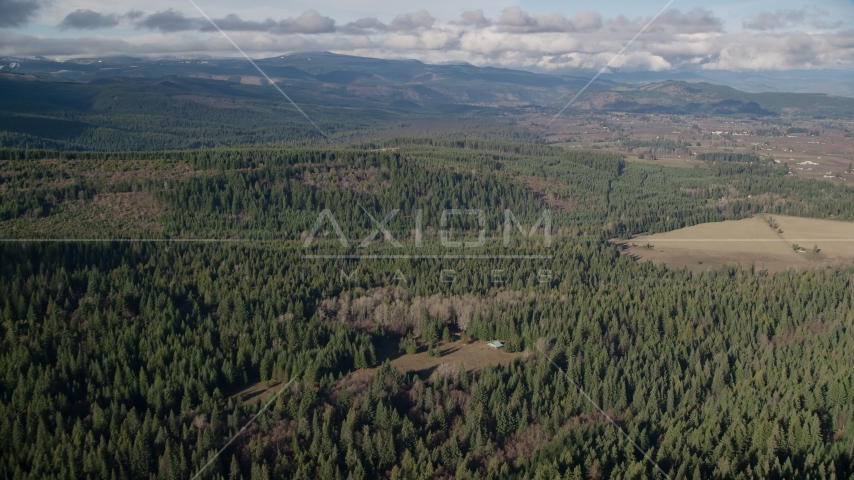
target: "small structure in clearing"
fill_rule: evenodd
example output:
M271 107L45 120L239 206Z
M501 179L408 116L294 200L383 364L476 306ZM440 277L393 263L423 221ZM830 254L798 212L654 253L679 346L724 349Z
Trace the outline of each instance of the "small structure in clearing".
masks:
M489 346L495 349L502 348L504 345L499 341L497 340L495 340L486 344Z

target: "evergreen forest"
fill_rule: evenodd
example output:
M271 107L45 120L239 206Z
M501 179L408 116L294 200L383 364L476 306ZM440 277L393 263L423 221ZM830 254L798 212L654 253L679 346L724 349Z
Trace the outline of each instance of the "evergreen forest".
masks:
M4 478L299 479L561 479L854 478L854 270L841 266L771 273L754 265L734 265L698 272L635 261L608 240L766 214L854 221L854 190L841 184L792 177L786 165L763 162L751 155L712 155L692 169L630 161L616 153L576 151L531 142L459 136L394 137L342 145L200 147L163 138L164 150L103 152L95 136L66 150L64 141L0 149L0 463ZM401 372L391 361L494 338L503 341L508 361L473 369L462 363ZM203 136L210 124L191 127Z

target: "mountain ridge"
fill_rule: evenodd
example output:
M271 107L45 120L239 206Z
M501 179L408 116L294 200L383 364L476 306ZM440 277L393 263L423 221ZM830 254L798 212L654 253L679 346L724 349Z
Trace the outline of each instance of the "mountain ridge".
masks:
M266 81L247 61L238 59L193 59L149 60L123 59L81 59L65 62L37 59L18 62L10 71L0 70L0 146L75 150L84 149L173 149L220 145L259 144L314 139L315 132ZM551 76L515 70L465 65L433 65L416 62L362 58L325 53L292 55L258 60L258 65L326 131L341 139L363 138L370 132L420 133L425 129L453 133L464 125L482 133L484 128L513 129L518 122L534 125L560 111L590 80L584 78ZM710 116L854 119L854 99L820 94L752 93L721 85L670 80L638 86L602 81L595 82L565 111L566 115L614 113ZM414 122L431 126L406 128ZM168 125L181 124L183 131Z

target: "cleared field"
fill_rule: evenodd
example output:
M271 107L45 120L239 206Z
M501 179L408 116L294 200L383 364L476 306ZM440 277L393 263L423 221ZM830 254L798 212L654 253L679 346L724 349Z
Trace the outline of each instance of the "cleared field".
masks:
M529 352L517 352L509 353L501 349L495 349L487 346L488 341L478 341L466 344L460 342L453 342L442 345L440 349L442 353L442 357L433 357L427 356L426 352L399 356L390 362L402 372L417 372L424 375L429 374L438 369L453 368L453 372L458 371L461 363L465 365L467 371L478 371L488 365L507 364L515 358L526 356Z
M488 346L486 341L478 341L468 344L459 341L444 344L437 348L442 352L441 357L430 357L424 352L413 354L402 354L394 353L390 358L391 363L402 373L415 372L424 379L435 373L454 374L458 371L462 363L469 372L479 371L488 365L507 364L517 357L525 358L535 352L528 351L508 353L501 349L494 349ZM247 402L267 401L281 386L281 381L270 381L251 383L229 397L242 396L243 400ZM376 368L364 368L350 373L345 382L349 385L359 385L369 382L374 375ZM385 353L391 353L391 348L382 348L379 353L381 362Z
M754 265L758 268L774 272L795 269L812 268L830 265L854 265L854 222L782 216L772 216L779 228L772 228L768 223L768 216L760 215L747 219L703 224L661 234L639 236L627 241L613 242L623 246L623 253L641 261L652 261L657 264L665 264L674 268L687 267L693 270L716 268L726 264ZM795 252L793 244L803 247L805 251ZM644 248L648 243L653 248ZM820 250L815 254L814 247Z

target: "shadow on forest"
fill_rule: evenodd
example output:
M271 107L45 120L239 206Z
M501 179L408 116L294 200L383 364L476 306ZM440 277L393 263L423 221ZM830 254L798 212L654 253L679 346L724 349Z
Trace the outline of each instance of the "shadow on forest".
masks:
M427 380L432 374L438 367L438 364L430 367L412 371L422 380Z

